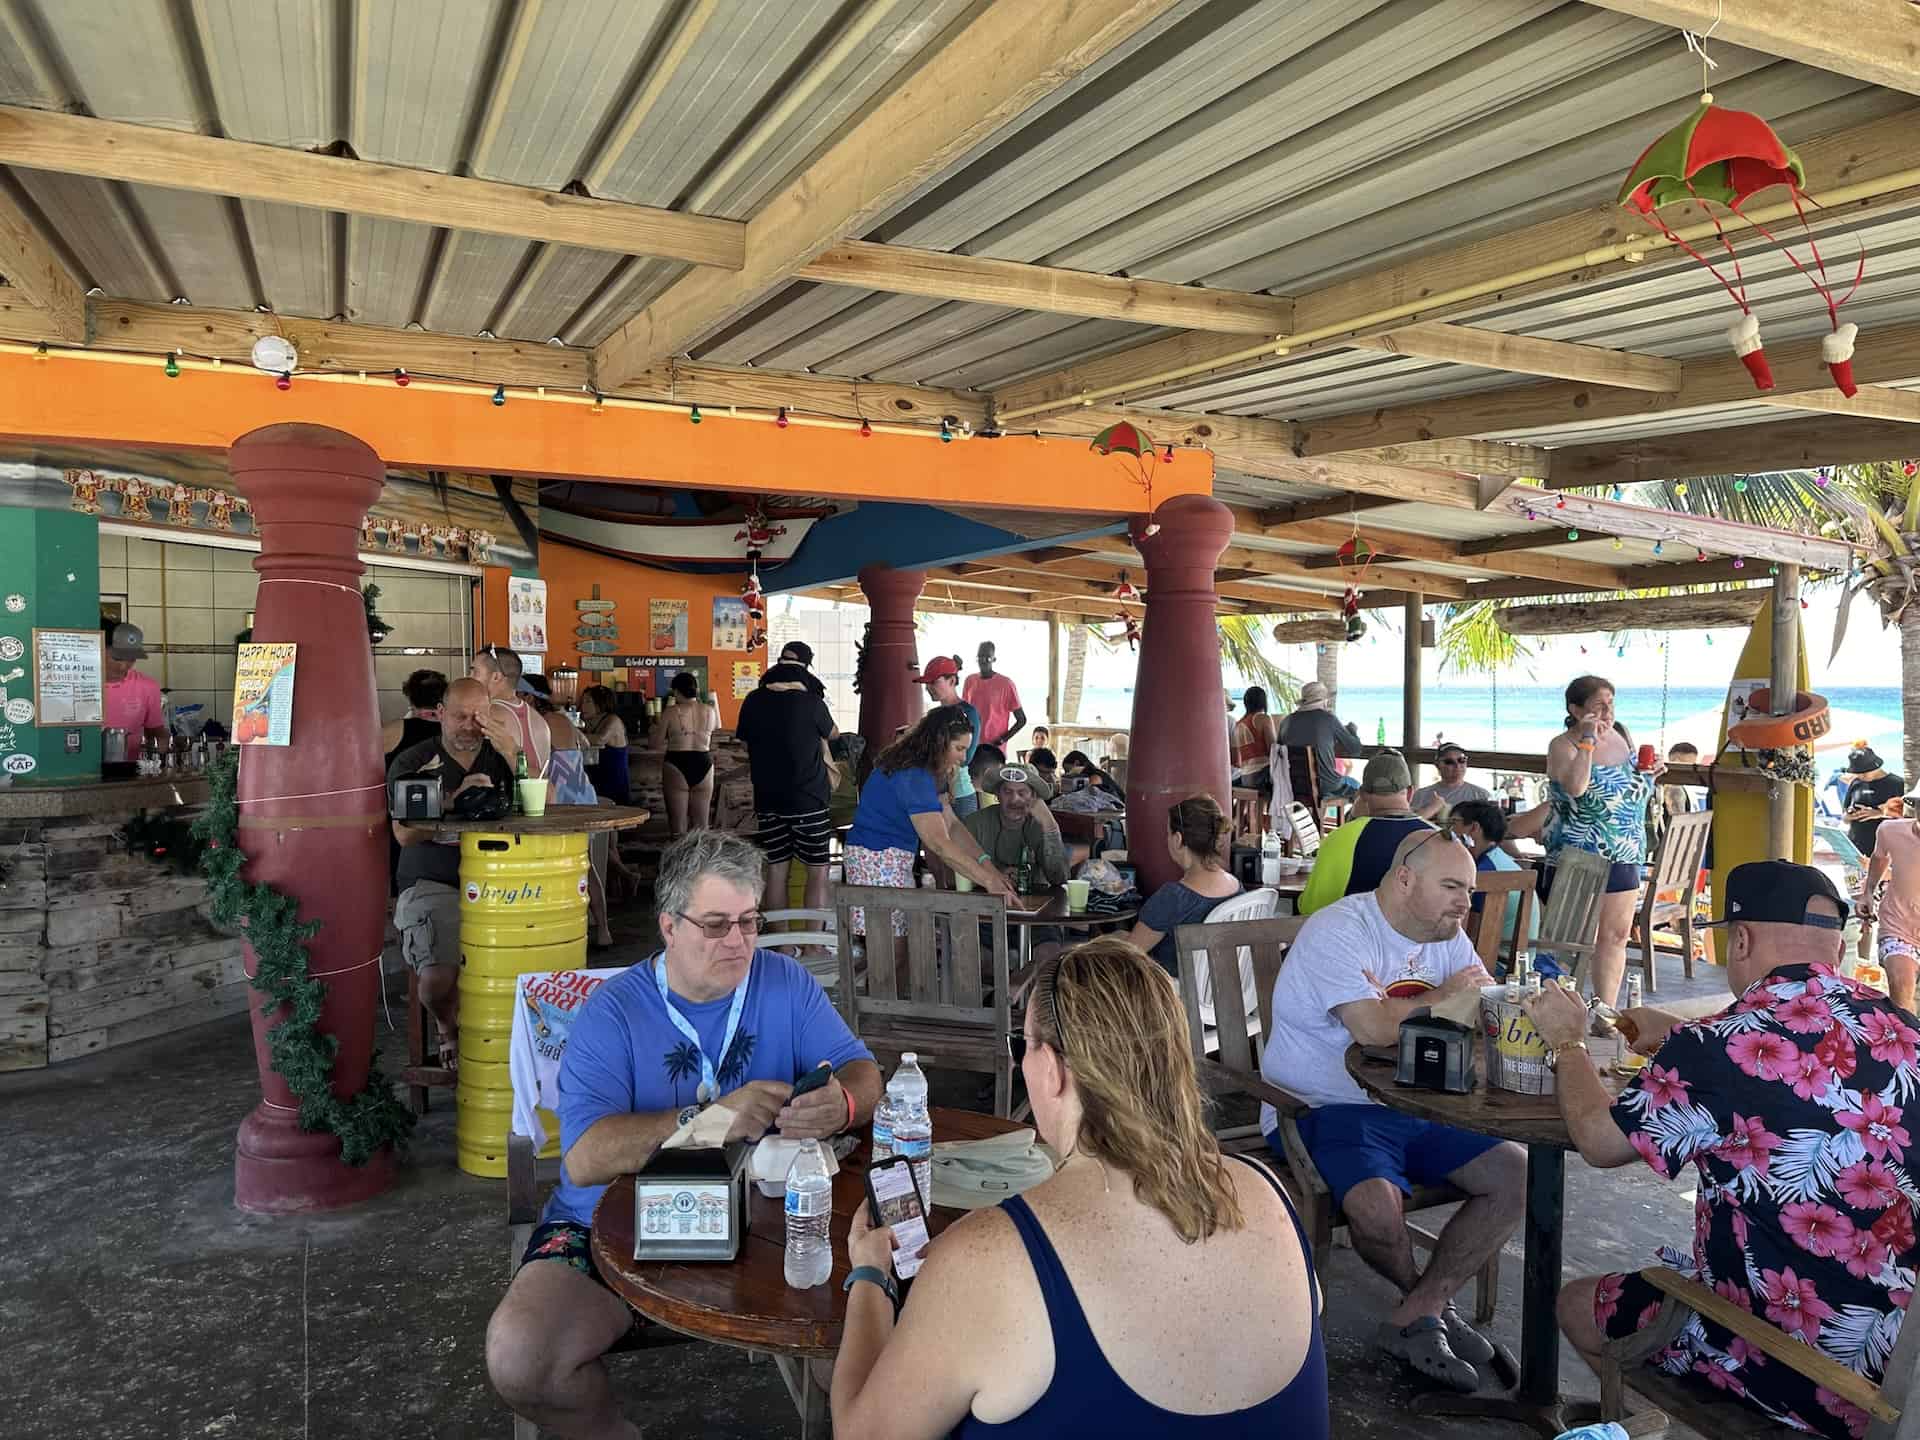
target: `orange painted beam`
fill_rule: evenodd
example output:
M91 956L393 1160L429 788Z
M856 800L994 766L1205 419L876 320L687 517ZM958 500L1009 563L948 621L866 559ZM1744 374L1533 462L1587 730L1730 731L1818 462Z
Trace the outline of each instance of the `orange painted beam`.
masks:
M329 425L362 439L392 465L546 477L628 481L677 487L1069 512L1108 516L1144 513L1150 506L1129 457L1095 455L1083 440L1065 438L929 439L733 419L709 410L698 427L681 414L557 403L510 391L505 406L493 406L486 392L448 393L424 387L295 378L289 391L279 391L270 376L246 370L224 375L192 370L169 380L158 363L131 365L57 353L46 359L0 353L0 434L33 440L158 445L224 450L240 435L264 425L292 421ZM1172 463L1150 463L1154 504L1183 493L1211 493L1214 460L1209 452L1187 449Z

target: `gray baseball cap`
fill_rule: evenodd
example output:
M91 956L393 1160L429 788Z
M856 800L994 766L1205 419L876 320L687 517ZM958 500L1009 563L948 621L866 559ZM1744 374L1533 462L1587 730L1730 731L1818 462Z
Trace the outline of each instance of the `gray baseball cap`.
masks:
M115 625L108 642L108 653L111 658L120 661L132 661L148 657L148 653L144 645L144 634L140 628L127 622Z

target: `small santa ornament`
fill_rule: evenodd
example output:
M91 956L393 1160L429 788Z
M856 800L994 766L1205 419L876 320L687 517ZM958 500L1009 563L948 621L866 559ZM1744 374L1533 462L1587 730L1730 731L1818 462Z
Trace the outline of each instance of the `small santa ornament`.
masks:
M1766 391L1774 388L1774 381L1760 335L1758 317L1750 312L1746 312L1726 330L1729 341L1759 390Z

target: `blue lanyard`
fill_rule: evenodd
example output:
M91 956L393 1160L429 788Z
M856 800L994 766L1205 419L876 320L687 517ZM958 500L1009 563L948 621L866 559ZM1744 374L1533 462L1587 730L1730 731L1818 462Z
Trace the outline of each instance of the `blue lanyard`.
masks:
M666 1014L678 1032L693 1045L701 1060L702 1080L696 1095L696 1101L704 1106L718 1098L718 1084L714 1063L707 1055L697 1032L689 1020L671 1005L662 954L654 959L653 972ZM725 1063L736 1036L751 978L751 968L748 977L735 989L720 1048L721 1063Z

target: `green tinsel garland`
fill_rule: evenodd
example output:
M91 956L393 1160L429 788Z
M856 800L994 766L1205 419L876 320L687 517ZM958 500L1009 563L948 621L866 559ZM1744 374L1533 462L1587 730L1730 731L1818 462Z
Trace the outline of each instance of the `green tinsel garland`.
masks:
M217 924L241 926L258 963L252 987L266 996L260 1013L270 1015L285 1005L287 1015L269 1031L271 1065L298 1099L301 1128L337 1135L346 1164L363 1165L387 1145L403 1148L416 1121L381 1074L376 1057L370 1064L365 1087L350 1099L338 1099L331 1090L337 1040L317 1030L327 986L309 977L306 943L321 927L319 921L298 921L298 901L267 885L249 882L241 876L246 860L236 841L238 749L232 749L208 771L210 803L194 824L194 834L206 844L200 867L208 880L211 916Z

